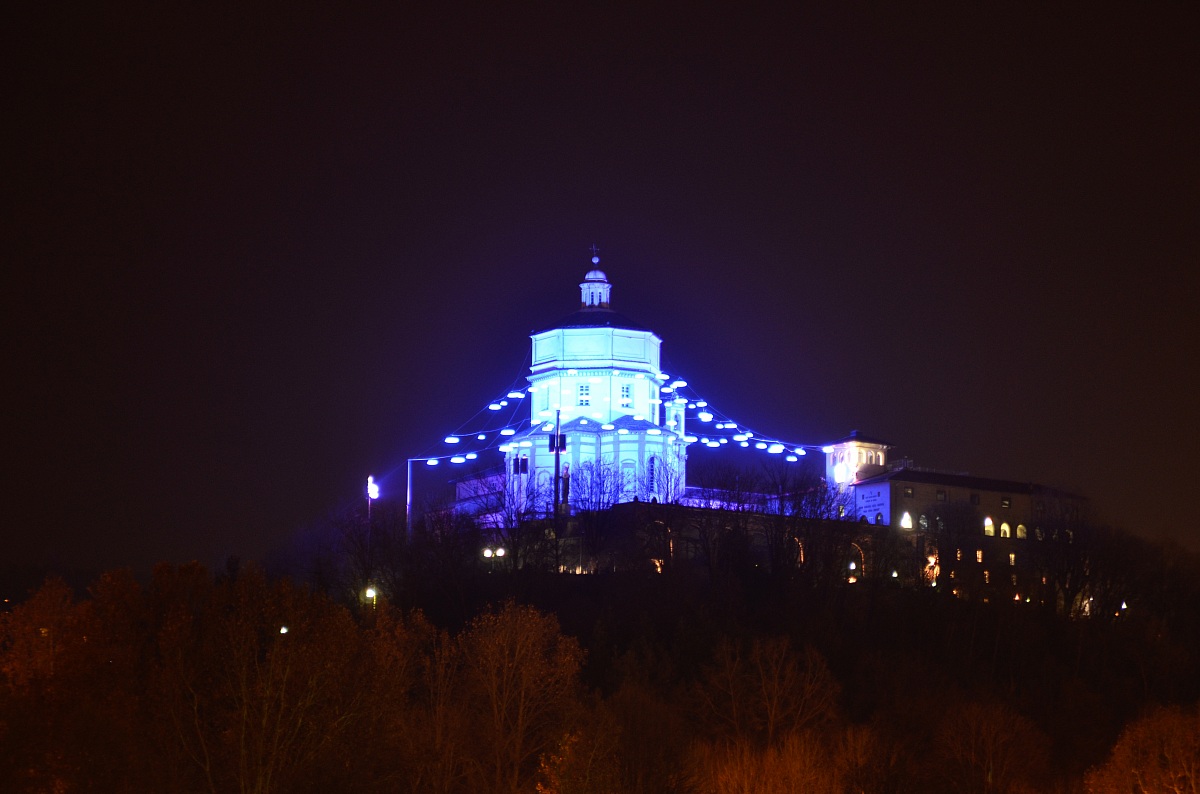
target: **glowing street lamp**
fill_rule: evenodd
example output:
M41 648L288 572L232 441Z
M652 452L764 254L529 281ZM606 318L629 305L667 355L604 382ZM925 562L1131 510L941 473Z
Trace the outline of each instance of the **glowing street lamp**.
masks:
M374 480L373 476L368 476L366 489L368 510L368 517L370 520L371 509L371 505L373 501L379 498L380 494L380 490L378 485Z
M495 562L497 558L503 558L507 551L502 547L487 547L482 552L483 556L491 561L491 566L494 571Z
M377 600L377 589L370 585L369 584L364 593L365 598L371 602L373 608L375 608Z

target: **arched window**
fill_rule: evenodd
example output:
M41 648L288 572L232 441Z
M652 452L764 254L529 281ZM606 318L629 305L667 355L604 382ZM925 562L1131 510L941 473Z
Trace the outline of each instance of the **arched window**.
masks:
M929 521L927 515L921 514L918 520L918 524L920 528L924 531L928 531L929 527Z
M1010 525L1006 522L1002 522L1000 530L1000 538L1011 538L1011 530Z
M877 512L875 519L875 525L882 525L884 522L883 515L881 512Z
M991 517L985 517L983 524L984 534L989 537L995 535L995 530L994 523Z
M900 522L900 527L904 529L913 529L913 523L912 518L909 512L904 512L901 517Z

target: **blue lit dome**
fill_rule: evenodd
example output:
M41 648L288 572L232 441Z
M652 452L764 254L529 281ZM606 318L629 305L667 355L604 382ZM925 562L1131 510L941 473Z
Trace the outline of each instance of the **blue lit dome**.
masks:
M598 281L603 282L607 281L606 275L602 270L595 269L588 272L585 276L585 281Z

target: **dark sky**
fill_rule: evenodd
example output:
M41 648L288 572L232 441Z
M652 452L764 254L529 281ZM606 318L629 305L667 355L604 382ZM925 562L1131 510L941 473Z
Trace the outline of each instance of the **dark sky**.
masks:
M1104 519L1153 535L1163 531L1197 546L1197 275L1200 180L1196 3L1092 4L1073 9L953 3L829 4L838 10L759 13L689 4L621 9L609 3L361 9L304 2L252 9L198 3L50 4L10 20L5 183L7 434L3 557L10 562L100 566L261 556L298 529L360 498L368 472L383 478L386 497L403 500L405 458L426 452L522 374L530 332L574 310L591 243L598 244L617 308L661 335L667 364L728 414L777 437L817 444L857 430L887 439L922 465L1061 486L1090 496Z

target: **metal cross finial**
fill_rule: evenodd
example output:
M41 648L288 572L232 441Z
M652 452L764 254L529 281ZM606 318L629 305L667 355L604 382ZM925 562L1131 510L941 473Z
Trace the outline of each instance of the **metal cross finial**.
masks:
M591 249L593 256L594 257L598 256L598 249L597 247L594 243L591 247Z

